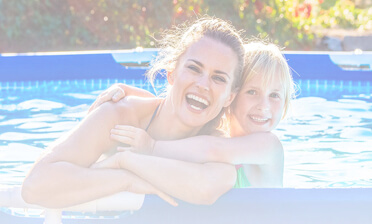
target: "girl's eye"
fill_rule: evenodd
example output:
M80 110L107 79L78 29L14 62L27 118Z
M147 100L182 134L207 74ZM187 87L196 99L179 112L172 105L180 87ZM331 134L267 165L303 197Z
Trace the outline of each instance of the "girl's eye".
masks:
M270 97L275 98L280 98L280 95L277 93L272 93L271 92Z
M214 75L216 76L213 76L213 79L219 82L226 83L226 79L223 77L218 75Z
M200 72L200 70L197 66L191 65L190 65L186 67L195 72Z
M247 94L252 95L257 95L257 91L255 90L249 90L248 89Z

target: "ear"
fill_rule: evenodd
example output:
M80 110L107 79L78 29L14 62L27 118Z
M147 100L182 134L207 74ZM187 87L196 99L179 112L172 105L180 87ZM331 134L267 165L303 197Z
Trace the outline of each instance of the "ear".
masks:
M173 85L174 83L174 76L172 72L167 71L167 80L170 85Z
M231 92L229 98L225 101L224 106L225 107L229 107L235 98L237 94L237 92L233 91L235 92Z

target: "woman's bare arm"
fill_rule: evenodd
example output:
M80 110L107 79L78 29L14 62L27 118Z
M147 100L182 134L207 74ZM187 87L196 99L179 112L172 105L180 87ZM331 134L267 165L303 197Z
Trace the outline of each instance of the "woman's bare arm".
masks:
M63 207L81 203L122 191L128 190L132 190L137 183L141 184L141 179L129 171L114 169L102 169L98 170L89 168L102 154L111 148L116 146L116 143L109 138L110 129L119 122L117 113L121 112L119 106L108 102L90 114L73 130L66 136L56 141L50 152L40 159L34 166L25 179L22 189L22 195L26 202L33 203L48 207Z
M118 153L112 157L101 162L97 166L104 167L109 167L119 163L121 168L131 171L140 177L148 181L160 190L172 196L191 203L200 204L212 204L223 194L229 190L234 186L236 179L236 171L234 166L228 164L218 163L209 163L201 164L145 155L133 153L128 151Z

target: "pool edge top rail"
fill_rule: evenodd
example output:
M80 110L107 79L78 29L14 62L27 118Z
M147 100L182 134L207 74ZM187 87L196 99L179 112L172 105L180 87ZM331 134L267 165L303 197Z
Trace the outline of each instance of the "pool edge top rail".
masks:
M101 198L96 200L62 209L54 209L52 210L71 211L89 212L108 211L118 211L129 210L134 211L140 209L143 203L145 196L141 194L137 194L129 192L122 192L110 196ZM0 188L0 207L26 208L35 209L46 209L40 206L26 203L23 199L21 195L21 188L19 185L14 187Z
M88 223L125 223L129 224L134 223L192 223L196 224L201 223L256 223L254 224L279 223L293 224L302 223L330 223L347 224L351 223L366 224L371 222L372 216L370 209L372 205L372 188L321 188L307 189L285 188L249 188L245 189L233 189L224 195L212 205L195 205L184 202L180 202L178 207L174 207L166 203L156 196L151 195L147 195L141 208L132 214L113 219L98 220L90 219ZM0 212L0 221L14 220L18 223L43 223L43 218L37 218L14 217ZM63 224L74 223L85 223L84 220L72 219L62 219Z
M157 53L157 49L144 49L140 48L131 50L105 51L65 52L59 52L12 54L0 54L0 82L9 81L52 80L85 79L108 78L116 78L143 79L143 74L147 71L147 66ZM293 72L294 79L312 79L345 80L356 80L363 81L372 79L372 52L364 52L360 54L356 54L352 52L297 52L285 51L284 53Z

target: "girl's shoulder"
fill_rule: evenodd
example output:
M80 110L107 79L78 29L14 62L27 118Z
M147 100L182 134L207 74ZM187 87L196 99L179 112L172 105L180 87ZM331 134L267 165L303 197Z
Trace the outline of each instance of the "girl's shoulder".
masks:
M258 132L248 135L249 137L261 142L265 143L265 146L270 146L268 147L274 150L282 150L283 148L283 147L280 140L277 135L271 132Z

